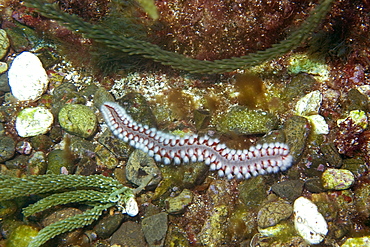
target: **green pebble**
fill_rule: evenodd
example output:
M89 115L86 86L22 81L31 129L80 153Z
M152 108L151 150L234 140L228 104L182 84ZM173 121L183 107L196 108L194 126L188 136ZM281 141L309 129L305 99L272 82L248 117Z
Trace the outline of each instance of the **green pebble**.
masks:
M256 134L265 133L277 127L278 123L276 116L270 113L258 110L250 110L246 108L240 107L234 107L227 113L221 115L216 124L217 129L221 132L225 133L234 132L240 134Z
M343 169L327 169L322 175L322 180L323 186L325 189L336 190L344 190L350 188L354 182L354 176L349 170Z
M191 191L187 189L184 189L178 196L174 197L170 197L165 200L165 201L167 208L167 212L171 214L178 214L183 212L188 205L192 202L193 196Z
M95 132L97 128L97 119L93 111L88 107L84 105L76 104L66 104L60 111L58 116L61 127L70 133L81 137L86 138L91 137Z
M3 59L7 52L10 46L10 42L8 38L5 30L1 29L0 30L0 59Z
M363 247L370 246L370 236L363 236L365 237L349 238L347 239L341 247Z
M14 230L10 235L7 241L7 247L27 247L30 242L36 237L39 231L36 227L31 226L27 225L21 225L14 229Z
M47 171L48 174L61 174L61 171L64 166L70 174L73 164L73 162L71 158L65 151L61 150L53 150L48 154L47 159L48 164Z

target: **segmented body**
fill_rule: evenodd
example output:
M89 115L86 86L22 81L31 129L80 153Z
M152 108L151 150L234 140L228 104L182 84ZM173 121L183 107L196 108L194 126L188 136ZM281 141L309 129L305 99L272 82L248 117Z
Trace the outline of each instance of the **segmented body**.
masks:
M158 162L162 162L169 165L172 161L175 164L194 162L204 162L209 165L211 170L218 170L218 175L222 177L225 176L230 179L234 177L238 179L246 179L252 176L269 173L273 173L286 170L292 164L292 157L289 152L289 147L283 143L266 143L262 145L257 145L248 149L241 150L229 149L217 139L214 139L207 136L189 135L191 136L181 137L165 133L136 122L128 115L124 108L113 102L105 102L101 107L101 111L107 124L112 131L114 135L128 143L132 146L145 152L152 157Z

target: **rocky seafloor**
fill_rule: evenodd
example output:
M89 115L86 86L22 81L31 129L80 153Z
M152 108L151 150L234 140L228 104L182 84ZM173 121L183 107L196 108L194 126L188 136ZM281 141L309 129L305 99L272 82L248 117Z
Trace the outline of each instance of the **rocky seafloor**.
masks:
M370 140L369 120L370 78L369 1L336 1L322 25L301 47L278 58L255 66L221 74L194 74L178 70L126 54L112 57L111 50L73 33L17 1L5 1L1 6L0 55L0 180L6 182L7 177L25 178L44 174L93 176L99 174L118 180L123 185L134 189L139 212L137 216L129 216L113 206L90 225L58 235L44 246L344 246L370 246L370 188L369 184ZM305 18L317 2L301 1L291 5L283 1L262 2L263 10L258 7L259 1L239 1L185 4L181 1L155 1L159 15L157 22L150 19L143 9L134 4L124 16L136 14L134 21L141 20L140 27L150 27L146 38L170 50L200 59L228 58L268 47L283 37L289 30L297 27L296 19ZM182 136L196 133L219 139L232 149L246 149L257 144L280 142L287 143L293 158L292 166L286 171L253 177L246 180L228 179L221 177L202 162L166 166L114 136L107 126L99 109L102 103L115 100L138 122L171 134ZM24 196L4 201L0 187L0 246L26 246L44 227L82 213L94 206L83 202L54 206L25 218L22 209L50 195L46 194ZM65 11L76 14L93 23L117 16L108 1L58 1ZM259 24L240 32L239 22L247 21L247 15L263 20ZM223 17L232 20L232 25L225 27ZM256 33L256 40L249 40L252 32ZM233 14L227 7L240 14Z

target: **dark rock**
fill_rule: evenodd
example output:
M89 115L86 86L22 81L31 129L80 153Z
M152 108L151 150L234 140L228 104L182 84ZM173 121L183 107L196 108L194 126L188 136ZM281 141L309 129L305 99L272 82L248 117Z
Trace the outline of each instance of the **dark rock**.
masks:
M64 150L53 150L48 154L47 159L48 165L47 169L47 173L56 174L60 174L62 173L62 169L65 169L70 174L72 170L73 166L73 161L66 151Z
M305 181L305 185L304 185L307 190L313 193L320 193L325 191L325 190L322 185L321 179L318 177L314 178L312 178Z
M99 220L98 221L96 225L94 226L93 231L97 234L99 238L104 239L108 238L109 237L117 230L121 223L124 217L124 215L122 214L112 214L114 215L109 215Z
M16 144L14 140L10 137L6 136L0 136L0 162L3 162L12 158L15 152L15 148Z
M281 198L285 198L290 201L293 201L298 198L302 194L304 182L301 180L287 180L280 183L276 183L272 185L271 190Z
M239 198L248 206L252 206L256 207L262 203L265 199L267 197L266 193L267 189L264 178L262 176L258 176L241 182L239 186Z
M144 247L148 245L145 241L145 240L141 226L137 222L127 221L122 224L119 228L112 236L110 242L111 245L127 246L132 247Z
M144 218L142 221L142 227L145 238L149 245L150 246L157 246L159 247L164 245L164 243L168 227L168 217L167 213L163 212L158 214Z
M336 168L340 168L342 165L342 159L337 149L334 144L335 143L325 143L320 146L320 148L321 150L324 155L324 156L328 163Z

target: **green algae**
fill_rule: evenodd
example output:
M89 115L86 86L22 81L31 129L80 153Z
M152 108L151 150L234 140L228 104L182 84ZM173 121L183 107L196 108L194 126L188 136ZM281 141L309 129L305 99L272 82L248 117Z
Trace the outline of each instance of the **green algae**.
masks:
M219 132L227 133L234 132L240 134L256 134L265 133L277 127L278 124L276 116L270 113L264 111L256 110L250 110L246 108L240 107L233 107L230 111L225 114L220 116L215 122L218 124L216 126Z
M104 44L109 47L132 55L139 55L172 67L194 73L222 73L241 68L257 65L280 56L296 48L311 35L330 9L333 0L323 0L311 13L304 23L286 39L277 44L274 44L271 48L244 56L211 61L192 59L181 54L168 51L162 49L158 46L145 41L129 37L125 34L120 34L101 26L88 23L84 21L79 17L62 12L56 4L52 4L41 0L34 0L32 1L26 1L27 6L35 8L43 15L61 22L71 30L78 30L88 38L94 39L96 42Z

